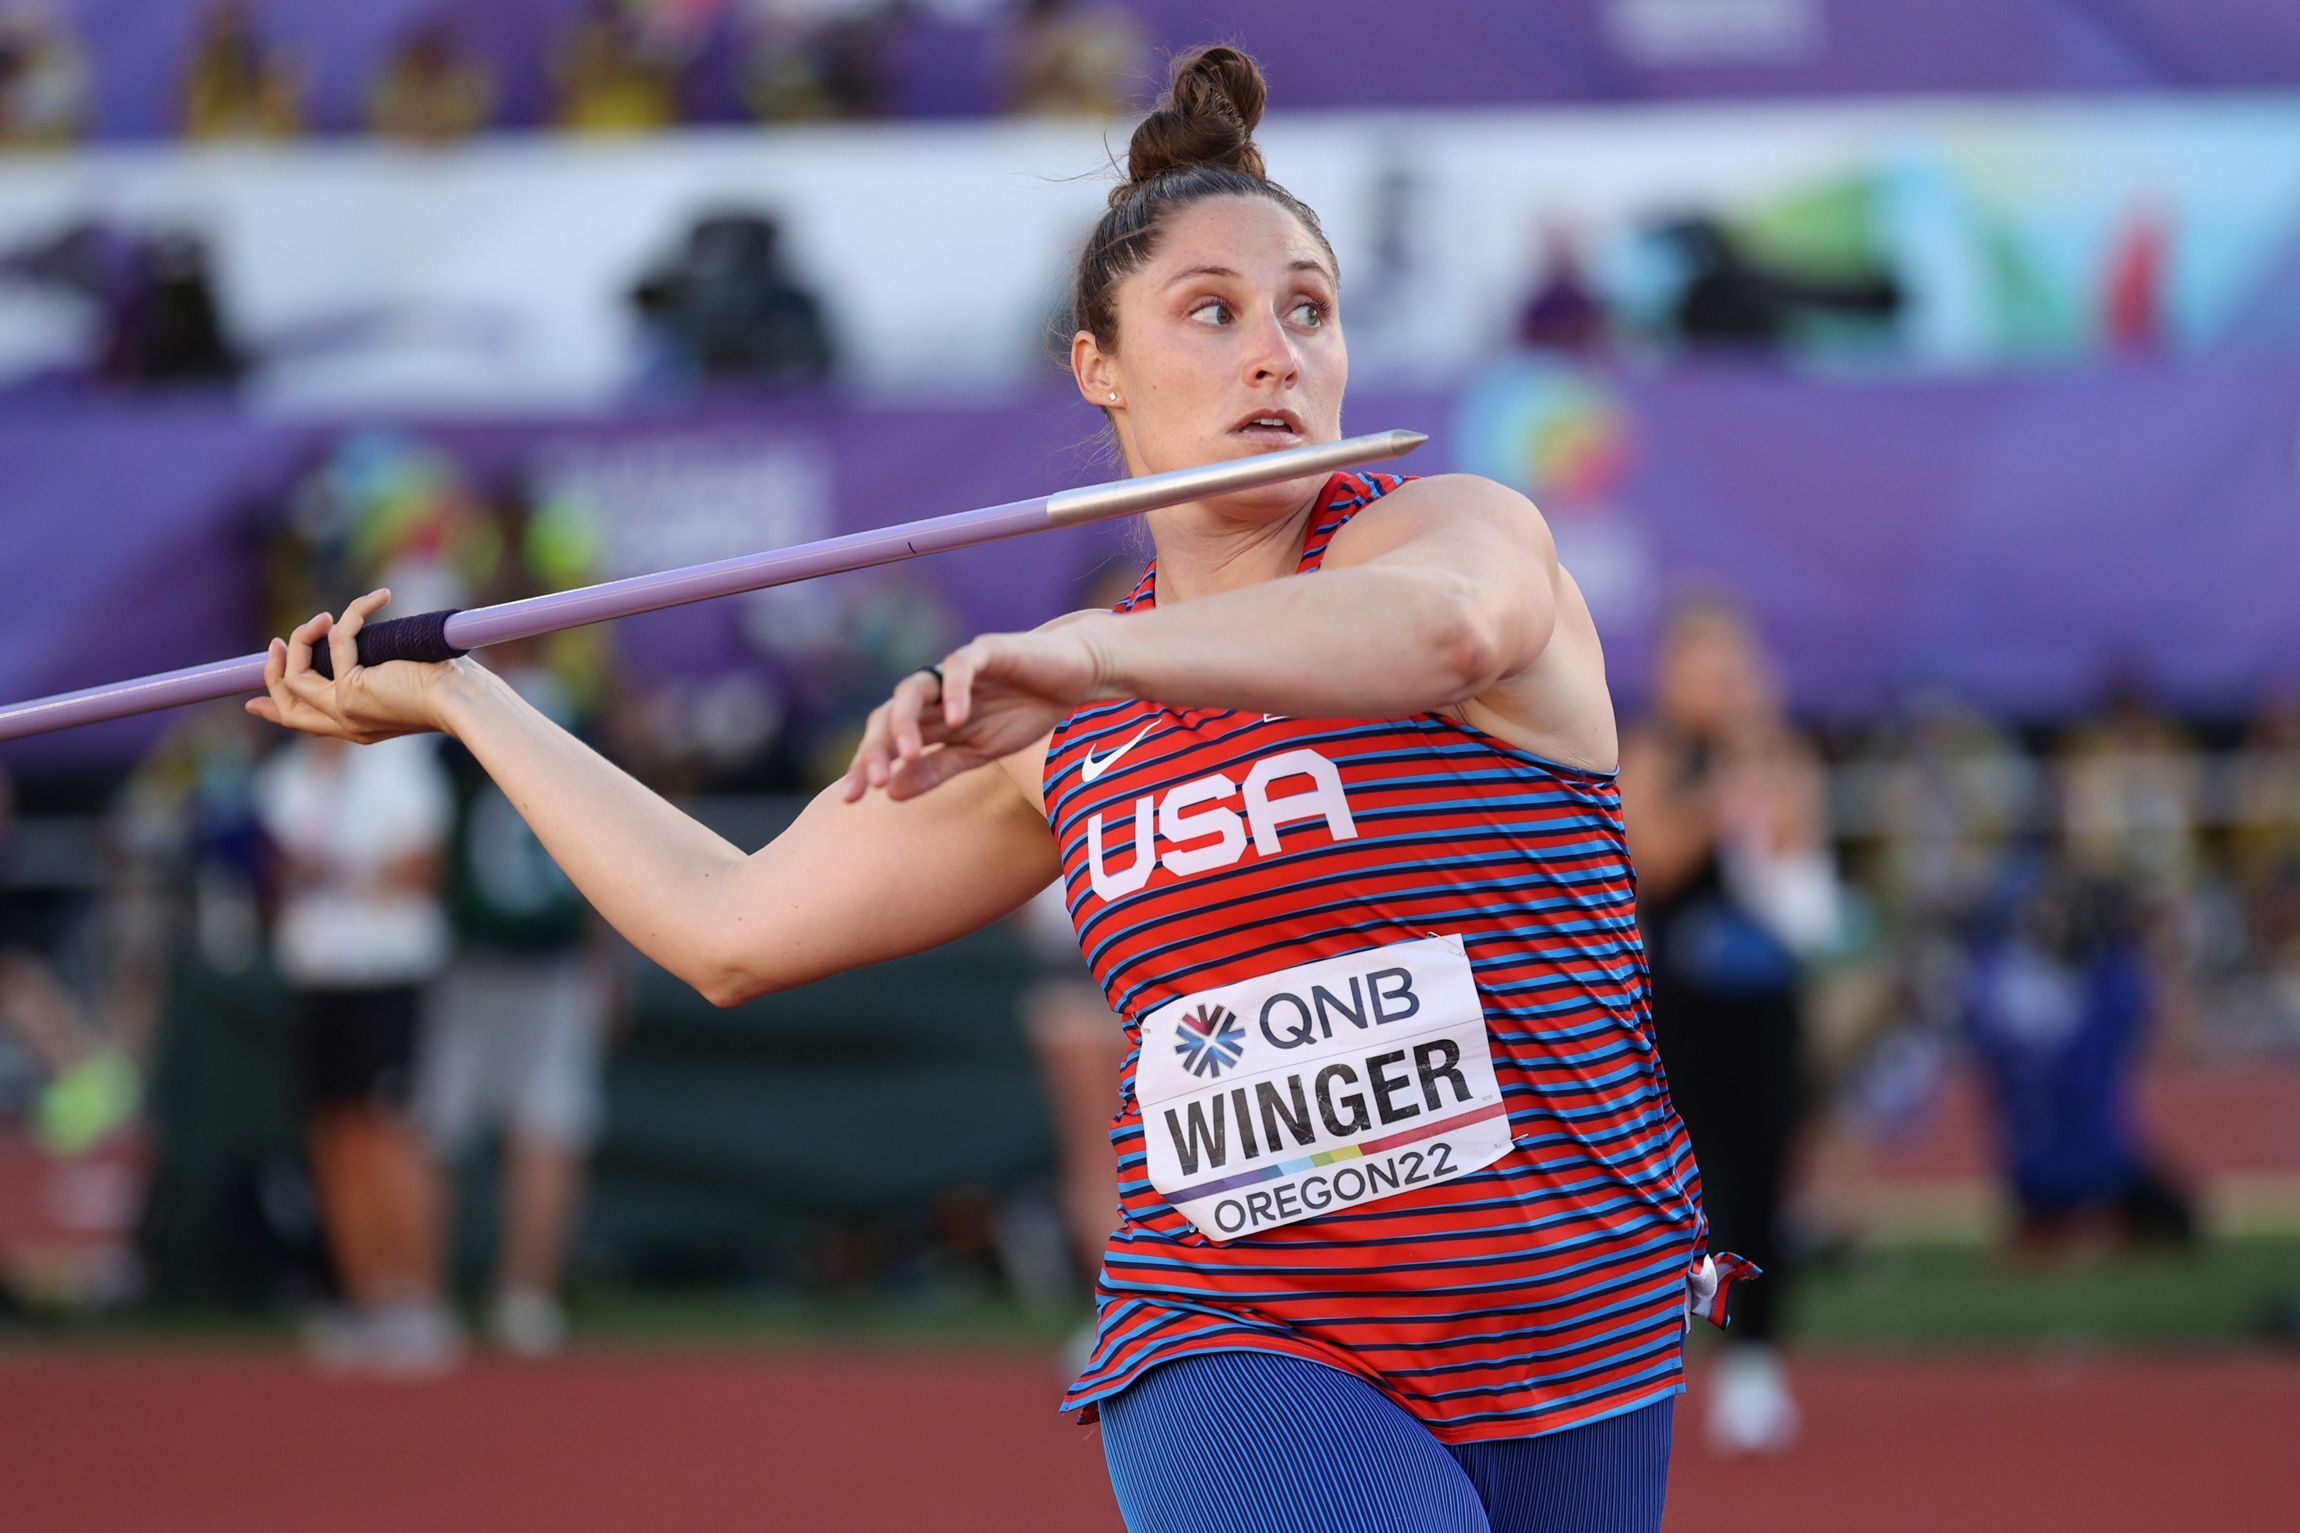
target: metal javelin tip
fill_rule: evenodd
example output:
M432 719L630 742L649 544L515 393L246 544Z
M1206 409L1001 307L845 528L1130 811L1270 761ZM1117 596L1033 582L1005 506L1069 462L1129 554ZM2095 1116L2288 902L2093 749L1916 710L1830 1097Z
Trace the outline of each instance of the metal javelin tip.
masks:
M1058 493L1046 501L1047 519L1051 525L1064 526L1147 511L1198 499L1399 456L1428 440L1423 434L1400 429L1236 458L1188 469L1162 472Z

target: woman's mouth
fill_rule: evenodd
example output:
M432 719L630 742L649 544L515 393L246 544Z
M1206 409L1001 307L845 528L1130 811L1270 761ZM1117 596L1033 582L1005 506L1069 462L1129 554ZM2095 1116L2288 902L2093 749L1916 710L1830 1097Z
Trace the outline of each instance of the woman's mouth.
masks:
M1302 440L1304 433L1301 419L1289 410L1257 411L1241 419L1231 429L1230 434L1251 441L1277 447L1294 446Z

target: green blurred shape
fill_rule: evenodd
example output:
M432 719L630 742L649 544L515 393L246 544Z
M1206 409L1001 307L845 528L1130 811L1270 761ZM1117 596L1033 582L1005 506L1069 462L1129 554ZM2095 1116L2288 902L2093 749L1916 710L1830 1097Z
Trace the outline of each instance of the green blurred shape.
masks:
M1884 246L1877 227L1878 190L1874 176L1863 170L1821 179L1787 193L1747 204L1730 215L1725 226L1742 249L1761 264L1816 278L1848 279L1872 276L1884 266Z

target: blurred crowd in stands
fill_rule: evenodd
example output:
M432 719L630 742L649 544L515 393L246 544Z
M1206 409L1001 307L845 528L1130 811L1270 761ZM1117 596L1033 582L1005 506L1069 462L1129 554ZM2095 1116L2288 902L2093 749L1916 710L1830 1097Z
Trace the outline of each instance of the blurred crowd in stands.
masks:
M581 135L632 135L692 124L873 119L895 112L893 76L904 52L946 34L993 51L1000 109L1020 113L1115 113L1135 104L1153 85L1145 32L1123 8L1085 0L984 0L924 7L895 0L792 0L740 5L647 5L618 0L558 6L559 24L528 37L548 80L548 109L537 124L507 118L497 65L454 21L420 20L389 48L364 91L363 128L372 134L415 145L441 145L506 127L546 126ZM181 72L174 117L184 139L206 141L289 139L307 131L308 64L243 0L208 0ZM90 130L96 61L63 12L41 0L7 0L0 8L0 147L53 149L79 142Z

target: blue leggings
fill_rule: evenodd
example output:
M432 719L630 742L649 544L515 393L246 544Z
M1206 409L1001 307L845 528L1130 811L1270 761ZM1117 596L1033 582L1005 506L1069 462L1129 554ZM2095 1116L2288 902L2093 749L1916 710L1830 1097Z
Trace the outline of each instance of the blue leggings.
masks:
M1101 1405L1104 1448L1114 1490L1130 1533L1655 1533L1661 1525L1672 1440L1673 1398L1552 1435L1449 1447L1367 1381L1333 1367L1280 1353L1230 1351L1187 1356L1156 1367Z

